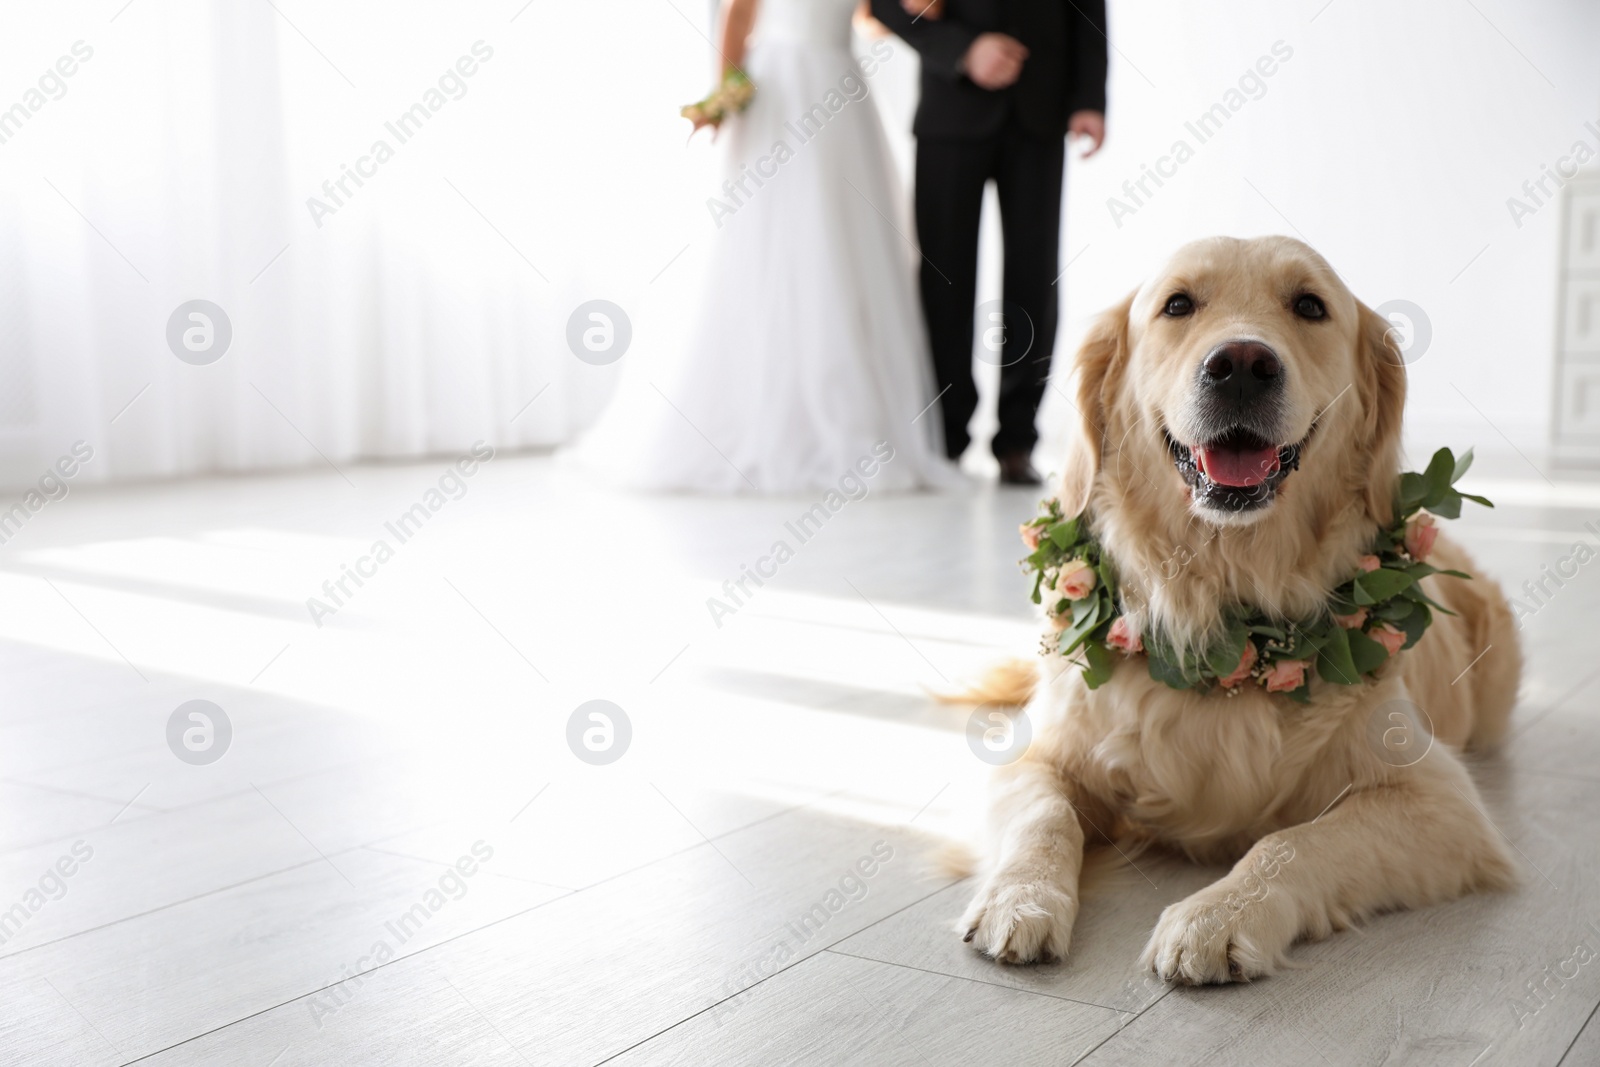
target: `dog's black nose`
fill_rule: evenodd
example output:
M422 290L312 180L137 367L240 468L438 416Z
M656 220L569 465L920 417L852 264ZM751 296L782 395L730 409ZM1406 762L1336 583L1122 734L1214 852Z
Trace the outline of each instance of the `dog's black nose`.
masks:
M1281 383L1282 363L1271 348L1261 342L1240 340L1221 343L1207 355L1201 365L1202 384L1233 400L1248 401L1266 394Z

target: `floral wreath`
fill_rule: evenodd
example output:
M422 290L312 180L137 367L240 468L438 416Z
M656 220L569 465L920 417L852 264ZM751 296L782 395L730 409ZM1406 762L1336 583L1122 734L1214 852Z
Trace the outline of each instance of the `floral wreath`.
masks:
M1080 665L1089 688L1095 689L1111 677L1115 652L1146 655L1150 677L1175 689L1221 689L1231 696L1250 681L1302 703L1309 699L1311 667L1323 681L1353 686L1374 675L1390 657L1416 644L1433 620L1433 610L1454 614L1423 592L1420 579L1436 574L1471 579L1465 572L1436 568L1425 562L1439 533L1434 518L1458 518L1463 498L1491 508L1490 500L1452 488L1473 462L1470 449L1458 461L1447 447L1435 453L1424 473L1406 472L1400 476L1392 525L1377 530L1369 553L1360 558L1360 571L1330 593L1325 610L1309 620L1277 619L1244 605L1225 612L1223 633L1202 652L1179 653L1157 633L1140 634L1119 607L1117 577L1092 529L1088 513L1066 518L1056 498L1044 500L1040 515L1019 529L1030 554L1021 563L1035 574L1032 601L1044 605L1059 635L1045 640L1042 651L1056 653Z

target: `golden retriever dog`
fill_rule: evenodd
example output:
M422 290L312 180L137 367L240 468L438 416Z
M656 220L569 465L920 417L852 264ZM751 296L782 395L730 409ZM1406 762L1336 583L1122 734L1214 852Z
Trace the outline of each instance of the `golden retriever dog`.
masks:
M958 932L998 962L1017 963L1066 958L1077 913L1085 844L1165 845L1201 862L1234 862L1230 874L1162 912L1142 960L1167 980L1196 984L1246 980L1274 973L1298 938L1318 939L1380 911L1416 907L1514 883L1518 873L1458 754L1493 745L1505 734L1522 662L1508 603L1491 580L1435 576L1424 579L1425 592L1447 607L1418 642L1354 686L1313 680L1307 704L1247 684L1233 692L1172 689L1150 677L1142 657L1119 658L1109 681L1091 691L1079 671L1052 650L1021 685L1001 672L985 697L1025 704L1033 739L1022 757L999 773L992 806L993 849ZM1249 605L1284 621L1316 619L1393 516L1406 372L1385 320L1355 298L1323 258L1300 241L1212 238L1182 247L1160 273L1099 319L1076 356L1078 437L1058 489L1063 515L1085 514L1119 577L1122 610L1131 622L1177 647L1203 648L1230 606ZM1472 572L1467 554L1441 537L1430 561ZM1285 458L1264 480L1229 476L1261 456ZM1426 755L1398 760L1386 745L1395 731L1410 734Z

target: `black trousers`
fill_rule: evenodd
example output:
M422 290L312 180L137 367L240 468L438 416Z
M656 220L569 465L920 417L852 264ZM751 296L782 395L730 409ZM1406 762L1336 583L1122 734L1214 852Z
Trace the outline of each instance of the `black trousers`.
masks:
M959 458L970 442L968 427L978 400L972 372L979 227L985 187L991 179L996 184L1001 212L1006 343L1001 369L997 432L991 447L997 457L1032 450L1038 437L1034 421L1046 387L1058 320L1057 278L1065 139L1030 136L1012 117L997 134L980 138L922 138L918 140L915 170L915 215L921 249L920 292L939 387L947 455ZM1031 321L1032 341L1025 355L1019 355L1029 324L1018 321L1017 308ZM984 322L985 331L998 324Z

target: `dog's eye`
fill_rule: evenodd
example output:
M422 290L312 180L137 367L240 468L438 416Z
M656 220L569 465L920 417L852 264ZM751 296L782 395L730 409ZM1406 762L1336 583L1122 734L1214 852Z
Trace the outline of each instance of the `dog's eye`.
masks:
M1164 307L1163 314L1170 317L1183 317L1191 314L1194 310L1194 302L1187 294L1179 293L1171 296Z
M1311 320L1318 320L1326 317L1326 309L1322 300L1317 296L1310 294L1302 294L1295 299L1293 306L1294 313L1300 317Z

